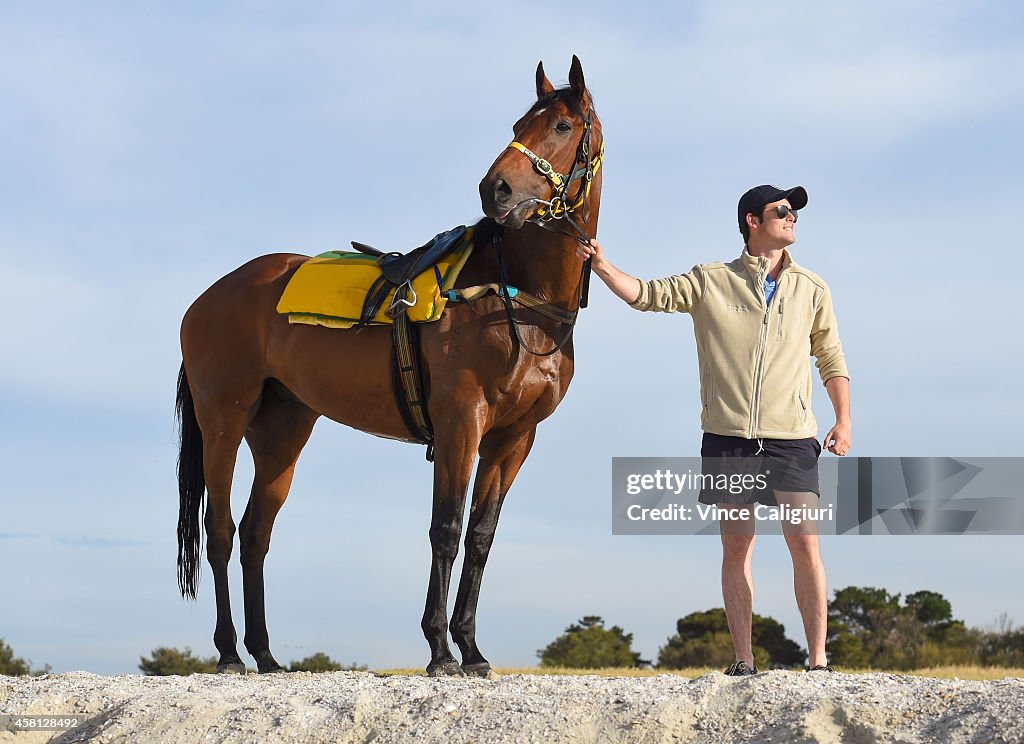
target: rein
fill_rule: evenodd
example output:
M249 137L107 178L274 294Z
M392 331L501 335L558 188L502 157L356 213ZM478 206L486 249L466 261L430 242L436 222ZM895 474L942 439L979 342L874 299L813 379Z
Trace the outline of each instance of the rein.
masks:
M503 302L514 341L529 354L539 357L547 357L561 350L572 336L580 308L585 306L582 302L589 271L588 261L583 264L577 286L578 305L576 310L566 311L509 286L506 267L501 250L501 238L499 233L494 236L493 241L497 254L500 273L500 289L498 293ZM519 326L522 322L516 318L512 302L513 296L523 304L560 323L568 324L568 329L560 341L551 349L545 352L539 352L529 347L521 337Z

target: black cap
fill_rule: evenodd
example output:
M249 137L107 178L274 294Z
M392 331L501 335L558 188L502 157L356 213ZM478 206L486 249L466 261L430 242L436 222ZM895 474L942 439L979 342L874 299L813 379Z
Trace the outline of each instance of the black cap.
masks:
M774 202L787 198L794 210L800 210L806 206L808 199L807 191L801 186L794 187L787 190L773 185L760 185L749 190L740 198L738 206L738 221L741 231L746 223L746 213L760 214L765 205Z

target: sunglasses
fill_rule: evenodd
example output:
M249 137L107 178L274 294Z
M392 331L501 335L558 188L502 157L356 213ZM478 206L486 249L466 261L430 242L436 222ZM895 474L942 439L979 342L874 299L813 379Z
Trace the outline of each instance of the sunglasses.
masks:
M797 210L785 205L780 204L771 209L769 213L773 212L778 219L784 219L791 214L795 223L798 218Z

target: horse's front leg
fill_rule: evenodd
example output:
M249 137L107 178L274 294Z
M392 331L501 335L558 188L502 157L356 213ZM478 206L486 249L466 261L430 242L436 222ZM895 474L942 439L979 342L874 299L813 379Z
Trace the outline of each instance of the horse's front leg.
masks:
M476 615L483 572L495 534L501 507L505 497L533 444L536 428L526 431L509 437L495 431L485 437L480 448L480 460L475 481L467 534L465 540L466 552L454 610L451 634L462 654L462 669L467 674L484 677L492 670L489 663L476 645Z
M429 533L432 558L427 596L421 626L431 651L431 659L426 670L430 676L464 676L461 667L452 654L447 641L448 627L447 601L453 563L457 556L467 491L476 452L480 442L479 425L474 415L462 417L450 417L451 425L438 427L435 419L435 455L432 518Z

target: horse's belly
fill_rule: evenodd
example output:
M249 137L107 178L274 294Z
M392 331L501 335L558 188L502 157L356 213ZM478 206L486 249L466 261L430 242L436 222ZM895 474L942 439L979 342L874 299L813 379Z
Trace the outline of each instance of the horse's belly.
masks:
M304 404L320 414L337 422L372 434L393 439L410 440L410 435L397 409L391 383L391 329L386 327L340 330L307 325L289 324L285 321L275 327L267 350L270 375L280 381Z

